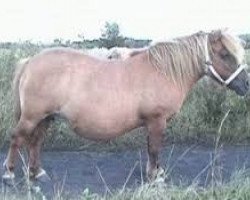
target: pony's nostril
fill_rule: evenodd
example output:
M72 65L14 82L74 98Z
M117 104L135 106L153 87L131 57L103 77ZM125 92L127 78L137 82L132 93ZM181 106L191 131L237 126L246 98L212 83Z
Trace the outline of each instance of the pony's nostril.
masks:
M245 83L246 87L250 88L249 87L249 81L248 79Z

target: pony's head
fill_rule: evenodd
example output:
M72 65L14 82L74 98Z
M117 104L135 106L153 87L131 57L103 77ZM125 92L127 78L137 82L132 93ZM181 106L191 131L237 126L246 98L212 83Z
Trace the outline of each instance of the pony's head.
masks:
M212 32L208 34L208 47L206 59L207 69L207 74L214 79L220 83L220 84L225 85L229 88L235 91L237 94L242 96L246 94L249 89L249 81L247 73L245 69L246 65L245 66L243 62L244 58L244 45L243 41L239 38L231 34L225 30L212 31Z

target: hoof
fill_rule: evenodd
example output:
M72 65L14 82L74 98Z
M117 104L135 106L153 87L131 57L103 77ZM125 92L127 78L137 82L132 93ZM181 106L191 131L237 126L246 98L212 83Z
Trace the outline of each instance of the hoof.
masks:
M47 182L51 180L51 179L48 175L44 169L40 168L36 174L35 174L31 172L30 173L29 177L31 177L29 178L36 181Z
M163 168L161 167L157 167L159 168L153 169L148 171L147 176L149 182L160 183L165 181L165 172Z
M4 185L11 186L15 185L14 184L15 174L13 172L7 171L2 175L2 180Z
M165 172L163 168L159 167L157 170L156 175L156 177L154 181L158 183L164 183L165 181Z
M13 172L7 171L6 170L5 174L2 175L2 179L5 180L14 180L15 176L15 174Z
M7 164L6 159L3 164L3 166L5 170L4 174L2 175L2 179L4 183L9 183L13 184L15 176L14 172L8 169L7 165L5 164Z

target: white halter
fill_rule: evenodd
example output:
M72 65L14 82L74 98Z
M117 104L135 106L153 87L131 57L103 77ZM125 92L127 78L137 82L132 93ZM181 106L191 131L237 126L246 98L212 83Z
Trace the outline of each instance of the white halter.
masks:
M208 49L208 39L206 35L206 38L205 43L206 41L205 48L205 54L206 60L205 64L207 68L206 71L208 71L209 70L213 75L221 84L226 86L230 84L231 82L232 81L238 76L240 72L246 68L248 66L245 64L239 64L237 70L233 73L225 80L218 74L213 66L212 61L211 63Z

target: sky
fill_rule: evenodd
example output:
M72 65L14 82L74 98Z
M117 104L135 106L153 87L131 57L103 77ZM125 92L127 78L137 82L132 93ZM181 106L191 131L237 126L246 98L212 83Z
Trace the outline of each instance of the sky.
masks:
M201 30L208 31L215 29L228 27L233 32L237 34L246 33L250 33L250 0L10 0L6 1L2 0L0 8L0 41L14 41L25 40L49 42L56 38L69 39L73 40L77 39L78 34L82 34L86 39L91 39L100 37L101 31L106 21L115 22L119 24L122 35L133 37L139 39L153 39L153 40L177 37L183 35L187 35Z

